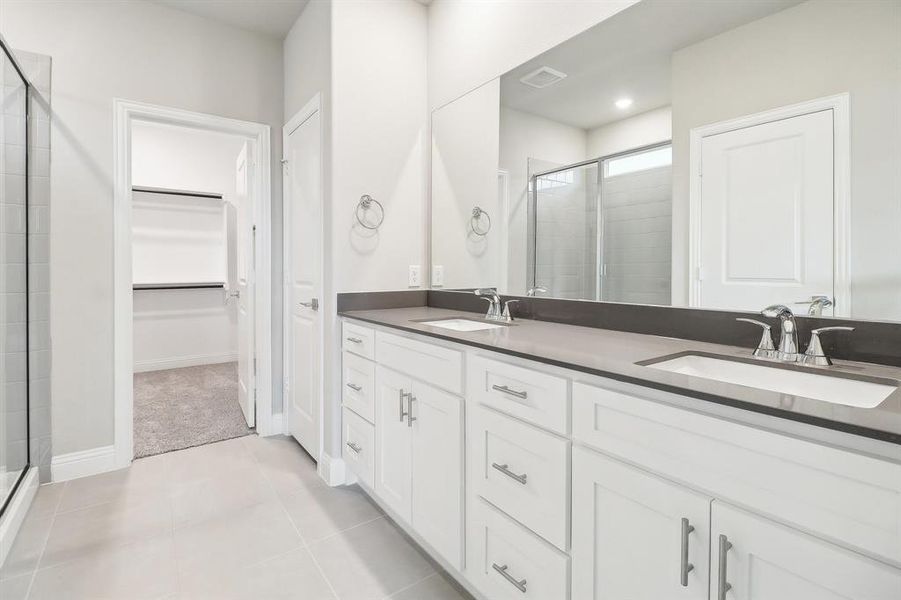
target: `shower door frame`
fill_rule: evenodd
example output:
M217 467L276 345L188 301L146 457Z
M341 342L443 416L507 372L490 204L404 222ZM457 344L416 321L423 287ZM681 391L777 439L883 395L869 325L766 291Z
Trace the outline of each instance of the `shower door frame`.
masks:
M530 174L528 178L528 199L527 239L528 243L527 254L527 279L529 288L536 287L537 272L537 178L551 174L587 166L593 164L597 164L597 183L596 202L597 206L596 265L596 271L595 294L593 299L585 298L580 300L601 301L602 287L601 282L602 276L604 255L602 242L603 220L603 195L604 163L607 161L672 145L672 138L622 151Z
M10 61L25 87L25 112L24 116L25 126L25 176L25 188L24 205L25 209L24 232L25 325L25 463L16 481L5 498L0 499L0 519L4 516L19 492L32 467L31 454L30 391L30 340L29 261L29 220L28 216L29 202L29 150L31 139L29 123L30 115L30 99L33 87L30 81L4 38L0 34L0 49Z

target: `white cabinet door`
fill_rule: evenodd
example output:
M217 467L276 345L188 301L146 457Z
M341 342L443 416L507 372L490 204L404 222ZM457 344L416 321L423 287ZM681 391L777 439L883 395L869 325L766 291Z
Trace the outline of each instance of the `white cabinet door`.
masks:
M409 378L378 365L376 371L376 476L375 493L400 517L409 523L411 515L411 483L412 473L411 450L411 428L408 423L407 414L409 403L409 396L412 392L412 382Z
M461 401L458 397L417 382L414 386L411 406L412 416L412 522L414 529L454 567L460 570L462 561L462 503L463 497L462 474L462 418Z
M573 451L572 598L582 600L643 600L706 599L708 583L709 515L710 498L583 448L575 447Z
M827 110L703 137L701 143L701 160L698 239L693 240L697 254L696 292L691 305L700 307L756 310L773 303L790 305L816 295L833 296L834 233L833 228L833 111Z
M710 599L715 600L896 600L901 597L901 571L830 543L717 501L712 506L712 530Z

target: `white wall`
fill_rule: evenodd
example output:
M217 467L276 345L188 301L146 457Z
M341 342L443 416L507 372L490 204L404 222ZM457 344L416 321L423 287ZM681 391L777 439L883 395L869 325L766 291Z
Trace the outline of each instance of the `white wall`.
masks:
M56 455L113 444L113 245L112 232L113 98L123 98L269 124L277 132L283 119L281 42L148 2L3 1L2 33L13 46L53 57L53 105L51 182L54 196L51 208L51 333L53 340L53 447ZM273 161L273 328L280 333L281 295L280 272L281 180L278 160ZM274 340L273 361L277 366L281 360L281 343ZM273 135L272 157L280 157L280 136ZM273 385L279 404L281 385Z
M508 281L507 294L525 294L528 286L528 168L530 159L558 165L572 164L586 159L586 132L582 129L505 107L500 108L500 167L509 173L509 195L508 224L509 238L507 274Z
M593 129L588 132L587 149L587 157L599 157L606 156L661 142L669 141L672 137L672 108L668 106L655 109L599 127Z
M897 58L901 53L901 3L872 0L813 0L751 23L674 53L673 68L674 270L674 303L687 303L687 286L675 287L687 281L688 172L690 128L837 93L849 92L851 109L851 254L853 317L901 320L901 263L889 249L901 230L901 117L901 74Z
M134 292L134 359L136 371L142 371L237 360L237 315L235 299L225 303L223 290L147 290ZM245 141L239 136L147 123L136 123L133 128L132 149L132 179L135 186L152 187L220 194L233 215L237 210L235 163ZM234 277L237 248L233 229L227 252L230 276L226 276L230 285L237 284ZM166 197L153 194L146 197L152 202ZM175 197L176 201L191 203L191 199ZM136 212L140 193L135 193ZM176 265L164 266L171 271Z
M493 80L455 102L432 112L431 196L433 200L431 219L432 225L432 265L443 268L445 288L498 286L505 238L498 190L499 80ZM477 206L486 211L491 221L491 228L484 237L477 234L472 229L472 211ZM475 226L485 227L488 220L480 219Z
M430 5L428 27L429 99L432 109L441 106L600 22L633 4L638 0L538 0L518 1L436 0Z

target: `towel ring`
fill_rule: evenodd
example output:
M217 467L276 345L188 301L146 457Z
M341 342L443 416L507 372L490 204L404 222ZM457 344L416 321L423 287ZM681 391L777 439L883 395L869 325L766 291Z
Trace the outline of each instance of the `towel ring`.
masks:
M487 235L491 228L491 219L489 214L478 206L477 206L472 209L472 213L470 221L470 226L473 232L474 233L479 236L483 236ZM484 229L480 229L478 226L483 215L487 221L487 225Z
M364 194L358 203L355 212L356 219L361 226L370 230L375 230L379 228L384 219L384 209L380 202L379 202L367 194ZM379 215L377 221L374 225L368 224L361 216L361 210L365 213L371 209L373 204L377 205Z

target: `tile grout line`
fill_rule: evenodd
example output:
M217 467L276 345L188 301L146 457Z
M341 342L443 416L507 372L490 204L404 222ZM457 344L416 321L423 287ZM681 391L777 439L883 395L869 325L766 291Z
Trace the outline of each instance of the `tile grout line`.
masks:
M391 600L391 598L394 598L400 594L426 581L432 577L441 576L441 575L437 570L433 570L433 572L414 582L409 585L402 588L382 598L382 600Z
M68 487L68 481L63 482L62 489L54 507L53 513L51 517L50 527L49 527L33 570L32 571L28 586L26 590L25 600L29 599L33 590L34 583L36 578L47 547L49 543L50 536L53 530L57 517L63 496Z
M318 572L325 582L335 600L340 600L336 590L312 552L305 538L300 532L285 505L284 500L278 493L268 476L261 468L261 473L264 479L268 484L272 492L275 496L279 505L301 542L302 546L306 551ZM254 455L255 460L258 458Z

